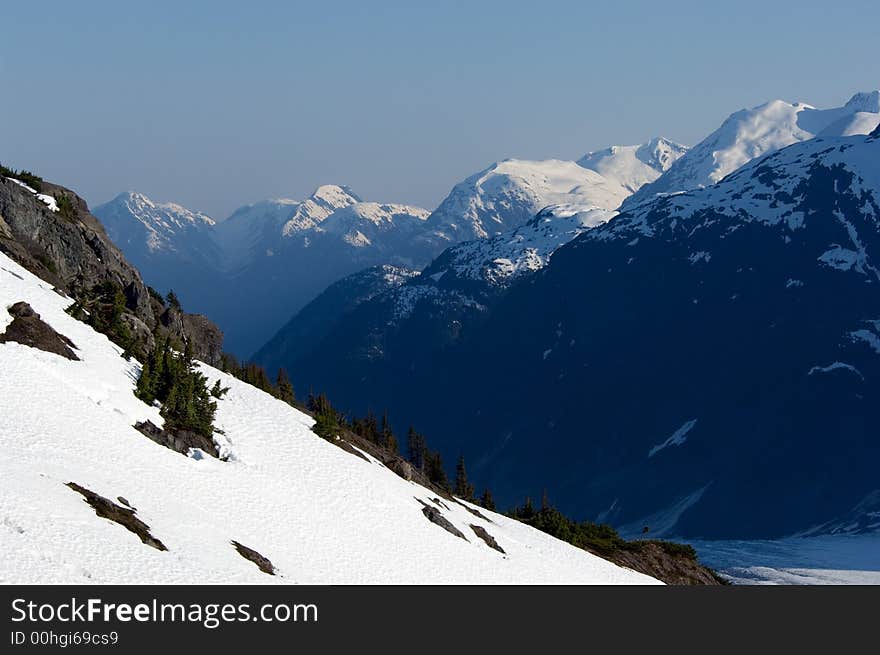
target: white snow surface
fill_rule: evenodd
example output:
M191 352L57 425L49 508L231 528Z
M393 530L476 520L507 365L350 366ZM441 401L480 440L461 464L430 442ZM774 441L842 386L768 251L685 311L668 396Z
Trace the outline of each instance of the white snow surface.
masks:
M646 184L655 180L676 161L687 152L687 147L673 142L661 137L657 137L644 144L629 146L612 146L603 150L588 153L577 162L580 166L593 170L607 178L613 179L633 193Z
M812 584L880 584L880 532L855 535L828 535L808 537L794 537L776 540L712 541L692 541L702 563L715 569L735 584L784 584L789 585Z
M656 179L686 152L687 148L658 136L645 144L613 147L588 153L577 162L554 160L535 161L510 159L499 162L459 183L428 219L427 224L440 239L456 245L447 259L458 277L487 282L493 286L505 286L521 275L544 268L555 250L584 232L611 219L622 201L641 186Z
M218 379L231 390L218 403L216 426L226 434L215 437L230 461L182 456L149 440L131 426L144 418L161 425L158 408L148 406L132 395L139 364L122 359L119 347L63 311L71 301L0 253L0 332L12 321L5 308L23 299L48 323L75 343L79 362L14 343L0 344L0 539L0 583L592 583L657 583L652 578L624 569L503 516L480 509L488 520L478 518L456 503L445 501L440 510L467 538L466 542L426 520L420 501L433 506L434 492L402 479L372 459L368 463L322 440L310 431L312 419L268 395L206 365L199 365L211 384ZM123 496L169 551L154 550L120 525L98 517L81 496L64 485L71 480L113 501ZM229 541L236 540L270 558L279 575L267 576L235 551ZM486 546L471 530L470 524L483 526L507 552L505 556Z
M589 229L606 222L617 214L612 210L568 204L548 207L523 226L488 239L467 241L452 247L449 252L450 267L458 277L475 280L482 280L493 286L505 286L524 274L539 270L548 264L551 256L556 250Z
M573 204L586 208L616 209L630 193L621 183L571 161L553 160L536 161L509 159L497 163L457 184L428 220L430 227L448 235L450 242L486 238L519 227L535 216L540 210L550 205Z
M792 144L821 136L825 137L861 135L870 133L880 121L880 90L867 93L856 93L844 106L827 109L818 109L806 103L774 100L753 108L740 110L729 116L718 129L682 156L656 181L643 187L625 203L629 208L659 193L674 193L714 184L753 159Z
M423 208L398 204L382 204L374 202L360 202L334 211L322 222L318 230L341 236L344 241L353 247L371 246L376 239L389 232L397 230L411 231L421 226L431 213Z
M847 192L856 197L871 195L875 204L880 202L880 167L877 162L880 151L880 138L859 136L816 138L751 161L719 184L641 203L626 210L602 228L590 231L588 237L601 240L652 237L664 230L679 231L691 235L710 226L712 222L700 222L701 211L710 206L714 213L734 219L736 224L753 221L794 231L803 228L811 218L796 208L804 197L798 186L810 175L811 167L818 162L827 168L841 167L854 175L849 189L837 189L841 193ZM828 249L819 258L820 264L845 272L853 272L880 280L880 272L872 262L852 219L836 209L831 214L846 229L849 239L846 243L828 243ZM669 219L654 221L651 216L658 203L666 203L671 211ZM865 202L860 209L863 218L875 223L880 219L871 203ZM773 172L765 178L761 173L766 170Z
M669 446L681 446L687 441L687 435L697 423L697 419L692 419L687 421L681 426L668 438L663 442L652 447L648 453L648 458L652 457Z

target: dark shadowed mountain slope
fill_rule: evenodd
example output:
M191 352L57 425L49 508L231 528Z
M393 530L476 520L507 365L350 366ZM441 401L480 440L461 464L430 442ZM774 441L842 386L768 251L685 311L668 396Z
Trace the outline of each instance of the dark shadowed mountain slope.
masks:
M254 362L273 367L289 367L310 350L357 306L387 291L398 287L419 273L413 270L383 264L348 276L334 283L301 310L265 345L252 358Z
M396 424L416 423L450 457L464 451L473 475L509 504L526 488L536 497L543 487L567 513L609 521L631 533L647 526L652 533L710 537L774 537L842 522L868 529L872 522L853 520L855 507L863 518L875 511L880 442L876 428L880 414L880 272L880 137L820 138L797 144L754 161L715 186L646 203L587 232L557 251L546 268L521 280L463 330L447 320L450 302L437 302L437 292L420 291L425 307L390 331L385 326L408 309L382 295L362 305L298 368L298 378L356 409L390 407Z

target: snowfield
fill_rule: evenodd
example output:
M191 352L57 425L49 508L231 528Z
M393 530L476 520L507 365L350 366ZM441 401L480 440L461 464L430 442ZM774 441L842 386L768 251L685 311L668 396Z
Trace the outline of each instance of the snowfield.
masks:
M740 110L730 115L719 128L676 160L662 176L641 188L625 201L624 208L632 208L659 193L675 193L712 185L756 158L793 144L811 139L817 136L826 137L868 135L880 122L880 91L856 93L843 106L826 109L818 109L806 103L773 100L753 108Z
M702 562L714 568L735 584L812 584L880 584L880 532L855 535L825 535L801 538L797 537L776 540L716 541L691 541L698 552Z
M225 433L216 437L229 462L196 453L188 457L154 443L131 427L145 418L161 425L158 409L144 404L132 394L140 365L122 359L118 346L62 311L71 301L0 253L0 334L12 320L5 308L26 300L45 321L74 342L79 362L15 343L0 344L0 550L0 583L479 583L650 584L658 581L603 560L506 517L480 509L487 519L477 518L462 505L445 500L435 504L436 494L396 475L375 460L365 461L321 440L309 430L312 419L264 393L206 365L200 367L211 383L218 379L231 390L218 403L216 426ZM121 505L123 497L169 550L162 552L146 545L121 525L99 517L80 495L65 486L72 481ZM232 539L259 552L276 566L277 576L266 575L231 546ZM425 519L422 503L438 509L467 538L467 542ZM478 525L494 537L507 554L492 550L469 526Z

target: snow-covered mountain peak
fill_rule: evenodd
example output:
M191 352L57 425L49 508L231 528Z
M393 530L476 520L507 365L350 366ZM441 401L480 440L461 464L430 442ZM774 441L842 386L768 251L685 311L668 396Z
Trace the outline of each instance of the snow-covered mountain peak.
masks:
M160 203L154 201L144 194L136 191L129 191L120 194L101 207L114 206L128 210L134 218L145 224L149 224L155 227L164 227L170 229L192 225L214 225L215 221L209 216L201 212L191 210L178 204L171 202Z
M656 179L687 151L686 147L661 137L655 137L645 144L626 146L614 146L598 151L588 153L577 162L580 166L594 171L609 179L616 181L632 193L644 185Z
M338 185L331 184L318 186L310 196L309 199L317 203L336 208L350 205L359 202L363 202L361 198L353 192L351 188L345 185Z
M859 92L855 94L849 99L845 105L846 108L850 109L854 112L880 113L880 89L868 92Z
M718 184L677 194L654 198L626 209L614 221L588 235L598 240L619 239L682 232L693 234L718 223L720 218L730 221L729 230L734 231L746 222L777 226L790 232L824 221L836 221L846 226L849 242L845 244L828 244L828 257L834 255L841 266L880 277L864 247L865 238L859 236L855 223L862 222L874 232L870 240L874 240L880 231L880 150L875 136L856 135L849 137L815 138L754 159ZM834 193L835 204L829 208L816 204L821 194ZM706 209L711 208L711 215L706 219Z
M178 204L155 202L144 194L136 191L130 191L118 195L112 200L95 208L94 212L102 221L111 239L120 246L129 243L135 243L151 252L166 252L185 251L192 245L191 240L205 234L215 225L215 221L204 213L190 210Z
M330 234L341 235L344 241L350 245L357 247L370 246L379 234L393 230L401 229L406 230L423 224L431 212L421 208L398 204L382 204L374 202L360 202L336 210L323 221L318 228L319 231Z
M545 206L566 203L614 210L631 191L618 182L572 161L552 160L535 161L516 159L507 159L496 163L458 183L428 220L429 226L448 235L450 241L486 238L523 225Z
M626 207L632 207L658 193L672 193L714 184L755 158L795 143L821 136L844 136L869 133L880 120L878 100L880 96L877 92L855 94L844 106L820 110L807 103L773 100L749 109L743 109L730 115L719 128L682 156L658 180L646 185L625 202Z
M281 231L286 238L301 232L315 228L335 211L341 208L349 207L362 201L349 187L338 185L322 185L317 188L307 200L301 202L284 224Z
M641 161L651 167L659 171L664 172L679 158L687 152L687 147L662 137L656 137L639 147L636 152L636 157Z

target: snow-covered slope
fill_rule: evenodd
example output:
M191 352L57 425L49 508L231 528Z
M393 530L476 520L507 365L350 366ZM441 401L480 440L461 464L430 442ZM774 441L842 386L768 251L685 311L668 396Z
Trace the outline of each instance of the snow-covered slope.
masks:
M630 193L621 183L570 161L553 160L535 161L509 159L497 163L457 184L428 220L428 227L446 235L447 240L452 243L466 240L486 238L521 226L546 206L566 203L605 209L615 209Z
M322 223L319 229L325 233L337 235L348 245L360 248L374 245L382 238L393 237L401 241L421 227L430 212L421 208L398 204L381 204L373 202L361 202L335 211Z
M845 136L870 133L880 120L880 90L867 93L857 93L842 107L819 109L805 103L774 100L753 108L740 110L729 116L719 128L681 157L657 180L643 187L626 201L625 205L630 208L658 193L672 193L714 184L752 159L794 143L807 140L817 136Z
M224 255L224 269L234 269L244 266L255 256L265 253L265 249L278 238L281 228L294 212L303 204L293 199L279 198L264 200L239 208L217 226L215 230L216 239Z
M337 210L353 206L363 201L349 187L337 185L322 185L307 199L298 205L296 210L284 224L281 231L284 236L291 236L299 232L316 227Z
M608 221L616 212L607 209L591 208L585 209L577 205L565 204L547 207L524 225L491 238L467 241L449 248L425 269L424 276L448 286L450 280L483 282L493 288L505 287L522 275L534 272L546 266L553 252L585 231Z
M616 181L632 193L648 183L652 182L671 167L673 163L687 152L688 148L661 137L657 137L644 144L631 146L612 146L603 150L588 153L577 162L580 166L596 171L605 177Z
M448 274L447 284L452 277L483 281L492 286L504 286L522 274L543 268L555 250L588 229L609 220L624 199L645 184L655 180L686 152L687 148L658 136L643 145L615 146L587 154L576 163L556 160L540 161L508 160L498 163L458 184L428 220L427 224L454 245L433 262L426 273L433 276Z
M218 404L216 439L227 462L194 452L187 457L148 440L131 426L138 420L160 421L158 410L139 401L132 393L139 364L122 359L119 347L63 311L71 301L0 253L0 332L12 321L5 308L18 301L27 301L47 323L74 342L80 362L14 343L0 344L0 544L0 582L7 583L598 583L651 583L655 580L617 566L503 516L483 510L481 519L456 502L434 502L435 494L396 475L371 458L366 462L320 439L311 432L312 419L256 389L207 366L200 367L211 383L218 379L231 390ZM83 498L65 485L71 481L121 505L129 504L167 551L153 549L119 524L99 517ZM233 540L261 553L277 568L277 576L267 575L237 553ZM425 519L424 506L436 507L467 539L459 538ZM506 552L497 552L476 536L471 524L485 529Z

